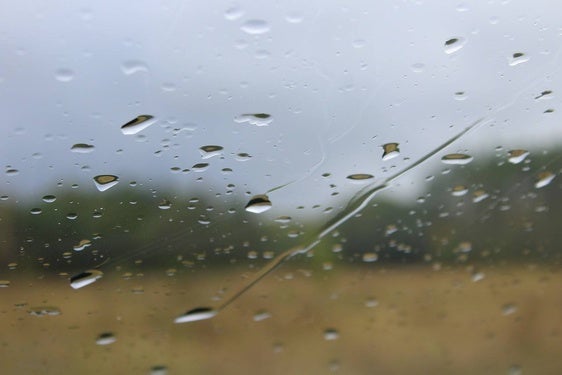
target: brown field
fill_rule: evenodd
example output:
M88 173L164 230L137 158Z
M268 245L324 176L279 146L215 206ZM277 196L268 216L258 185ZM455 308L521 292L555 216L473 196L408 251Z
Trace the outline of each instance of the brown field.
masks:
M2 374L147 374L154 365L166 365L170 374L321 374L333 372L345 374L514 374L561 374L562 370L562 272L559 268L508 266L481 269L487 277L474 283L468 271L461 268L434 271L429 267L403 267L339 268L311 273L294 264L280 269L211 320L175 325L172 318L193 307L212 304L211 297L225 295L248 275L238 269L191 272L170 277L156 271L127 280L110 275L96 283L79 290L72 290L65 279L33 279L11 278L11 287L0 288L2 321L0 370ZM27 313L34 306L56 306L62 315L38 317ZM115 333L118 341L108 346L95 345L95 337L106 330ZM336 329L339 335L335 340L325 340L323 333L328 328ZM269 312L271 317L260 322L252 318L260 310ZM377 300L378 306L365 306L370 298Z

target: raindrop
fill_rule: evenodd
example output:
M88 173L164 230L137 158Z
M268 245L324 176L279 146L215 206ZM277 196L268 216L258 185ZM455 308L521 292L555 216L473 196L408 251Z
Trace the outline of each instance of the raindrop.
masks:
M460 153L451 153L453 154L448 154L442 157L441 160L443 163L453 165L465 165L469 163L473 160L473 157L469 155Z
M207 163L198 163L192 166L192 170L195 172L202 172L209 168L209 164Z
M241 8L237 7L231 7L224 12L224 16L226 20L233 21L240 18L244 15L244 11Z
M104 332L97 336L96 340L96 344L99 345L109 345L117 341L117 339L113 333L109 332Z
M466 39L462 37L455 37L446 41L444 45L445 48L444 51L447 54L451 54L456 52L462 48L463 48L466 43Z
M543 99L547 99L552 97L552 91L550 90L546 90L542 92L541 93L541 94L535 97L535 100Z
M352 174L347 176L347 179L354 181L357 181L362 182L374 178L374 176L370 174L366 174L360 173L358 174Z
M129 60L124 62L123 62L121 66L121 71L126 75L132 75L136 73L143 72L148 72L149 70L148 66L143 62L138 60Z
M477 190L473 193L473 197L472 201L475 203L478 203L488 198L489 196L489 194L483 190Z
M517 311L517 307L516 305L512 303L509 303L502 306L502 315L506 316L509 315L513 314Z
M511 66L515 66L526 62L529 61L530 57L525 54L521 52L517 52L512 55L509 60L509 65Z
M153 366L150 370L150 375L166 375L168 374L167 367L162 365L156 365L158 366Z
M74 78L74 73L71 69L65 68L60 68L62 69L58 69L55 73L55 79L59 81L60 82L64 82L64 83L72 81Z
M454 99L458 101L463 101L467 99L467 94L463 91L459 91L454 93Z
M512 365L508 370L508 375L521 375L523 374L521 366L517 365Z
M0 280L0 288L6 288L10 286L11 282L8 280Z
M290 216L278 216L274 221L278 223L284 224L288 224L292 219Z
M541 188L547 186L555 177L554 173L547 171L545 171L538 174L537 179L535 183L535 188Z
M266 33L270 31L270 27L268 23L266 21L257 19L253 19L247 21L242 24L241 29L243 31L248 34L253 35L257 35Z
M164 210L166 210L171 208L171 202L166 199L164 199L158 204L158 208Z
M175 324L197 321L202 320L209 319L215 316L219 312L209 307L200 307L188 311L174 320Z
M7 169L5 173L6 173L6 175L10 176L14 176L19 174L19 170L15 169Z
M103 277L103 273L98 270L88 270L86 271L75 275L70 278L70 284L73 289L79 289L95 282L99 279Z
M262 321L267 319L271 317L271 314L267 311L261 310L254 314L253 319L256 322Z
M94 177L94 180L96 188L101 192L105 191L114 186L119 182L117 176L113 175L99 175Z
M529 151L521 149L516 149L514 150L509 150L508 153L508 162L512 163L513 164L518 164L522 162L529 154Z
M394 158L400 154L400 151L398 147L400 143L387 143L382 146L383 147L383 151L382 160L385 161Z
M257 214L262 213L268 210L273 206L267 195L263 194L253 196L245 207L246 211Z
M329 328L324 331L324 339L330 341L335 340L339 338L339 333L336 329L332 328Z
M61 310L57 307L47 306L41 306L39 307L34 307L29 309L31 310L28 310L29 315L40 317L47 316L57 316L61 314Z
M89 153L93 151L94 151L95 147L93 145L82 143L77 143L79 144L75 144L71 147L71 151L77 153Z
M243 153L238 153L236 156L236 160L239 161L246 161L252 158L252 156L250 154L242 152Z
M81 251L85 249L86 248L91 246L91 241L87 239L82 239L78 244L73 246L73 250L76 251Z
M362 257L363 262L368 262L366 263L375 262L378 260L378 254L374 253L364 253Z
M42 213L42 210L39 208L32 208L30 211L31 214L34 215L38 215Z
M256 113L252 114L242 114L234 118L235 123L243 123L247 122L252 125L259 126L267 126L273 121L273 117L269 114L263 113Z
M140 115L136 117L136 118L121 126L121 130L123 134L128 135L134 135L152 125L158 120L151 115Z
M425 68L425 64L421 63L416 63L411 66L412 71L416 73L420 73L423 72L424 68Z
M214 145L208 145L200 147L200 152L203 159L207 159L213 157L213 156L217 156L222 154L223 147L222 146Z
M285 18L285 19L287 22L295 24L300 23L304 20L304 16L297 12L293 11L294 12L290 12Z
M468 188L466 186L462 185L457 185L453 187L451 194L458 197L463 196L468 192Z

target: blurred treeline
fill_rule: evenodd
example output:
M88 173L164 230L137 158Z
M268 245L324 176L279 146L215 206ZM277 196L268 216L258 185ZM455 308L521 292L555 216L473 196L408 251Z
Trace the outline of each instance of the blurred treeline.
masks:
M55 202L47 203L37 197L35 204L20 204L11 198L0 202L0 260L4 267L13 262L22 267L70 272L99 265L105 261L116 266L142 263L143 268L205 267L209 265L230 264L253 258L263 261L293 246L310 242L329 217L277 218L267 214L254 214L243 211L250 196L234 191L218 194L202 190L185 192L131 188L121 185L120 189L87 193L77 189L58 191ZM558 177L540 189L534 185L541 172L559 173L562 151L534 152L520 164L507 163L506 150L484 159L477 159L466 165L440 165L423 184L425 190L418 199L396 200L400 195L384 194L374 200L370 206L324 239L314 252L315 261L326 263L337 260L361 264L367 261L399 263L438 262L458 263L537 262L559 263L560 259L559 245L562 241L562 196ZM452 191L462 185L468 190L464 195L454 195ZM487 194L487 199L475 202L475 194ZM90 246L79 246L82 240L90 241ZM41 209L40 213L31 213L34 208ZM339 215L335 208L331 215Z

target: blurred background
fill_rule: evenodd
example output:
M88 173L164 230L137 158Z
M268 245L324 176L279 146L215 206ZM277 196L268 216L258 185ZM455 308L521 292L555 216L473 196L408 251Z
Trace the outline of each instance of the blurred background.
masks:
M387 3L322 1L263 3L219 1L206 5L180 1L102 4L24 1L0 6L5 17L0 29L0 107L3 117L0 150L5 172L0 174L0 309L4 322L1 369L7 374L114 373L130 374L365 373L405 374L430 373L556 374L561 372L562 284L560 241L562 148L559 112L561 8L552 2L489 1L485 3L404 1ZM174 324L175 317L200 306L218 309L213 319ZM239 297L238 293L277 260L281 264ZM287 250L309 246L311 250L282 260Z

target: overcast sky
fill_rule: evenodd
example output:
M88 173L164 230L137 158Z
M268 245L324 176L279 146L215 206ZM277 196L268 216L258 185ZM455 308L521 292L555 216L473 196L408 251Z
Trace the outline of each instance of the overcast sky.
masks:
M488 121L449 148L450 152L464 151L478 156L495 153L494 147L543 149L560 141L559 100L562 22L558 2L498 1L456 3L448 1L328 1L234 2L138 1L133 8L130 2L54 2L24 1L2 4L3 21L0 25L0 105L3 135L0 139L0 153L6 172L0 176L0 195L37 201L43 195L56 193L59 180L67 187L77 182L82 190L96 192L92 178L105 173L119 176L121 183L112 189L128 189L128 181L135 180L149 188L172 186L188 190L194 185L222 193L231 182L240 190L260 194L285 183L293 183L270 194L275 204L290 207L329 204L334 183L345 198L360 188L345 179L352 173L370 173L378 180L416 160L481 117ZM119 127L141 114L154 115L158 122L134 135L124 135ZM273 119L266 127L235 121L241 114L270 113ZM401 180L403 185L412 186L440 163L439 158ZM401 155L389 161L382 161L382 143L400 142ZM224 147L222 156L202 160L198 147L215 144ZM210 163L207 171L172 174L171 168L189 169L199 162ZM79 142L95 146L91 153L73 153L70 148ZM446 41L457 38L458 50L447 54ZM251 154L250 160L239 160L238 153ZM546 89L554 93L536 99ZM514 61L514 53L525 54Z

